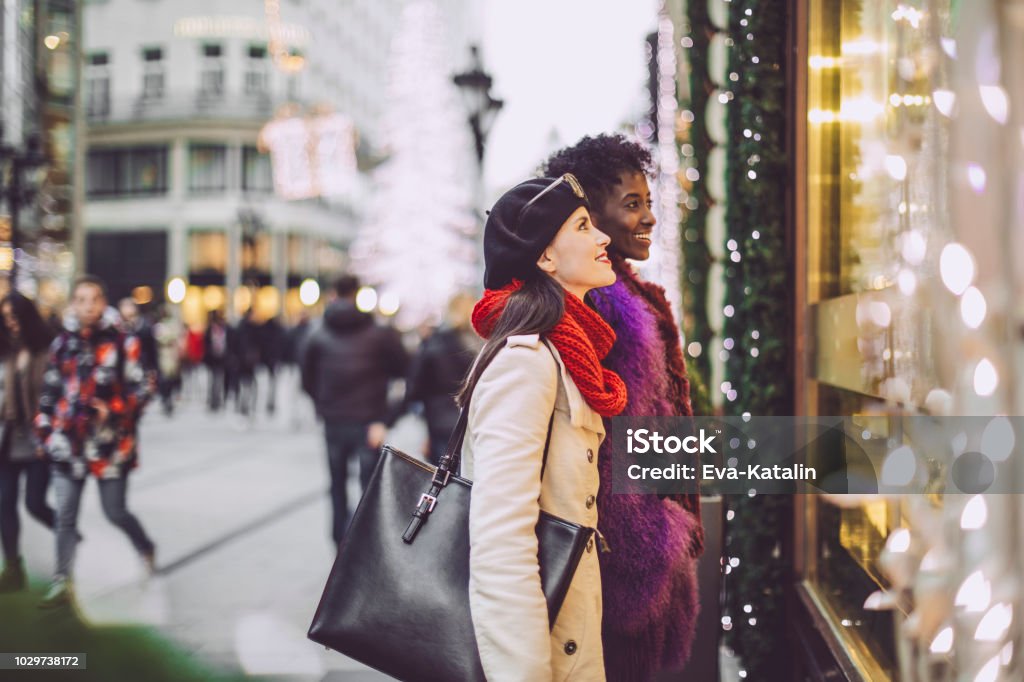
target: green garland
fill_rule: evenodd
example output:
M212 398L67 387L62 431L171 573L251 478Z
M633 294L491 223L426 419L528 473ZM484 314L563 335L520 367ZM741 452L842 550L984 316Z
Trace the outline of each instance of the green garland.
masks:
M682 254L684 266L682 289L683 330L687 344L696 341L703 351L695 357L686 352L690 377L711 377L710 345L713 336L707 309L709 272L712 259L706 236L708 212L712 203L707 187L708 158L715 144L708 135L705 114L709 96L714 87L709 74L708 59L711 38L716 30L711 21L706 1L687 2L687 17L690 28L688 37L692 40L692 45L685 53L689 64L690 102L681 102L681 108L688 109L694 113L694 120L683 143L688 142L693 148L693 167L699 172L699 179L691 184L689 195L697 204L686 212L682 225ZM708 414L709 406L696 414Z
M785 210L786 184L790 171L786 149L787 118L786 45L788 17L777 2L762 0L733 0L730 4L729 34L732 39L728 70L739 75L728 110L726 242L734 241L740 260L736 263L728 246L724 303L734 311L724 319L723 336L726 344L725 379L737 393L725 403L725 414L779 415L792 414L792 385L790 368L793 268L786 240ZM764 495L755 497L731 497L727 502L735 515L728 524L725 555L740 560L726 577L726 609L732 623L729 640L747 672L747 680L791 680L792 676L785 616L785 595L792 578L789 565L793 499L787 496Z

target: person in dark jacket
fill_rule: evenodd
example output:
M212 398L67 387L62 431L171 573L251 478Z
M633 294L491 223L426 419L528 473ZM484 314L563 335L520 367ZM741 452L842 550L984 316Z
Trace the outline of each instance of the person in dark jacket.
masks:
M470 320L474 299L467 294L458 294L449 302L447 322L423 341L413 361L406 387L406 402L411 403L421 402L428 430L429 440L429 459L436 465L442 456L449 437L458 419L459 411L454 398L483 343L471 327Z
M121 317L121 327L125 332L138 338L141 345L141 356L143 367L148 371L157 371L158 365L158 349L152 326L149 322L141 313L137 304L130 298L123 298L118 303L118 311Z
M283 385L282 406L285 412L284 419L291 429L297 431L305 424L310 423L313 413L312 403L302 390L301 370L300 364L305 346L313 326L308 313L303 311L295 325L286 331L281 370Z
M277 317L272 317L265 321L259 328L259 350L260 362L266 370L268 383L267 408L268 414L273 415L276 407L276 399L278 370L284 359L286 340L286 331Z
M232 367L235 375L231 384L236 394L236 408L241 415L248 416L255 414L257 395L255 372L260 363L261 343L261 327L254 319L251 307L243 315L229 341L229 374Z
M203 362L207 366L209 374L208 399L208 406L211 411L218 411L226 398L228 384L227 367L229 359L229 350L233 333L219 310L209 311L207 327L204 334L204 341Z
M387 427L399 410L389 409L388 388L390 380L405 377L408 359L399 335L394 329L376 324L371 315L358 310L354 301L360 284L354 276L343 275L334 282L334 300L327 306L321 326L311 333L304 348L300 364L303 388L312 398L318 415L323 419L330 475L333 510L332 538L340 545L348 523L346 485L348 459L353 456L359 457L361 483L364 490L378 458L378 450L386 435Z

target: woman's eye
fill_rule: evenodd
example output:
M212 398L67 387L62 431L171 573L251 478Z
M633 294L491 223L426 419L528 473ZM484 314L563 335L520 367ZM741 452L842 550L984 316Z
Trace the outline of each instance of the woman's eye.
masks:
M632 209L636 209L640 205L636 202L629 202L631 203L627 204L627 208Z

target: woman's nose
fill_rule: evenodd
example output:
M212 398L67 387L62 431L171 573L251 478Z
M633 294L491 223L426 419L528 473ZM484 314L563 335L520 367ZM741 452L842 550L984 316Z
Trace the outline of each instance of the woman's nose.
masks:
M601 246L605 246L609 244L611 240L609 236L603 232L599 230L595 229L597 237L596 243Z
M656 225L657 221L652 209L650 206L645 206L644 214L642 220L645 225L653 226Z

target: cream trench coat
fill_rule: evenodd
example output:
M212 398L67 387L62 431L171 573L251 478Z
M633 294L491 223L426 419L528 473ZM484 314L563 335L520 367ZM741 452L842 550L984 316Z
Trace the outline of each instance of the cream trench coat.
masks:
M547 607L541 588L535 528L540 509L588 527L597 528L598 450L605 433L601 417L587 405L568 373L556 349L542 342L538 335L512 336L483 372L471 396L467 433L462 452L462 473L473 482L469 521L470 545L470 607L483 669L489 682L560 682L564 680L605 681L601 635L602 596L597 550L592 538L580 563L553 629L549 631ZM554 414L547 464L541 481L543 451L552 410Z

